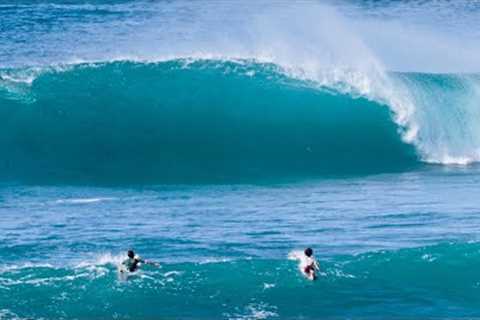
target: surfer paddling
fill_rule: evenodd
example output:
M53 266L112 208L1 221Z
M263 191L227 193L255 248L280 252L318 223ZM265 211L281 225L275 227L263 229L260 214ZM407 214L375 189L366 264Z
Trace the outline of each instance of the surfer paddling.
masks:
M302 264L301 268L306 277L310 280L316 280L317 277L315 272L320 270L318 262L316 260L313 255L313 250L310 248L306 248L304 252L305 257L302 260Z
M157 263L145 260L143 260L140 256L136 255L135 254L133 250L129 250L127 253L128 258L123 261L122 263L122 267L124 267L126 271L133 272L137 271L141 263L142 264L148 264L153 265L158 267L160 265ZM119 271L123 272L123 268Z

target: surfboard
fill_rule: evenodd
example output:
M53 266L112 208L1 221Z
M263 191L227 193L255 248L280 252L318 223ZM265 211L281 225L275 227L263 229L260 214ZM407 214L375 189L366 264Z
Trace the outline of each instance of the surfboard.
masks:
M127 279L131 277L135 274L134 273L129 271L123 264L121 264L117 266L117 271L119 280L124 281L129 280Z

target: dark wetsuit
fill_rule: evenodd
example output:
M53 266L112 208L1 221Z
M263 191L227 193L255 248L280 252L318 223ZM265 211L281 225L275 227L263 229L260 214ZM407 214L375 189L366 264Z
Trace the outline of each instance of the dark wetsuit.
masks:
M140 257L136 256L133 258L129 258L123 261L122 264L131 272L135 272L138 268L139 263L143 262L142 261Z

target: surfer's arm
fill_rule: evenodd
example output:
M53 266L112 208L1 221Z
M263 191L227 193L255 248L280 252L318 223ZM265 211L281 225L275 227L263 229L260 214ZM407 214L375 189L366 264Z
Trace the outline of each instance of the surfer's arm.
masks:
M159 263L151 261L141 259L141 260L138 261L141 262L141 263L155 266L159 267L160 265Z
M151 261L145 261L146 264L152 265L156 267L160 267L160 263L155 262Z

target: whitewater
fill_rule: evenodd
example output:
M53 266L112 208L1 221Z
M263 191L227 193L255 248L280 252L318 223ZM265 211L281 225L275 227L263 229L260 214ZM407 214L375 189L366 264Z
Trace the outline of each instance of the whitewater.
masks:
M478 199L480 148L480 1L251 1L5 0L0 5L0 207L0 319L257 319L474 318L480 316L479 284ZM118 281L116 267L130 247L163 265L159 270L148 266L129 282ZM318 282L306 282L288 255L313 246L322 268Z

